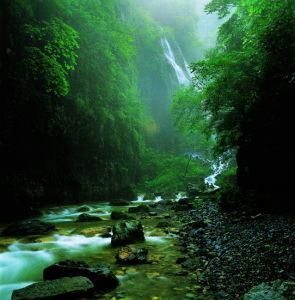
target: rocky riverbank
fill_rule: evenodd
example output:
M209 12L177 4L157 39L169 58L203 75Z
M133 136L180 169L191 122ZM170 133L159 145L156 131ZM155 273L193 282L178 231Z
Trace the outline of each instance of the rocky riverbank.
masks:
M239 211L228 213L221 211L216 203L212 201L191 200L186 202L193 204L193 208L177 212L178 218L184 225L180 234L180 241L184 255L177 260L186 269L196 275L194 284L198 294L212 292L214 296L213 299L245 299L249 300L260 299L276 300L283 299L295 299L295 247L294 218L289 216L262 214L250 215L245 211ZM258 286L249 292L253 286Z

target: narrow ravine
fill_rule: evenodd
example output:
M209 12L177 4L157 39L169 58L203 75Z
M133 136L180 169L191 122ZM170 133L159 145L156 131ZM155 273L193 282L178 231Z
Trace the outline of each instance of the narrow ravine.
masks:
M86 261L91 266L103 263L109 264L121 283L119 287L101 297L101 299L178 299L189 298L191 289L192 289L190 279L182 269L180 265L175 263L180 254L180 248L177 244L177 234L180 226L173 211L155 209L155 212L132 214L136 219L141 221L143 225L146 241L141 243L137 243L129 246L139 248L143 247L149 250L148 258L151 263L138 265L122 266L116 264L115 258L118 248L110 246L111 238L101 236L107 236L113 225L118 222L110 219L111 211L126 212L129 207L145 204L155 205L160 199L143 201L140 196L137 201L131 202L130 206L125 206L112 207L106 203L92 204L80 206L68 206L53 208L44 213L40 220L52 223L56 226L57 230L47 235L38 235L22 237L0 237L0 283L0 300L6 300L10 299L12 291L26 286L33 282L41 281L43 270L48 266L56 262L67 259ZM76 222L77 217L83 212L77 212L86 208L89 215L101 217L102 221L92 222ZM169 227L162 227L157 225L161 222L169 223ZM1 230L7 225L3 223Z

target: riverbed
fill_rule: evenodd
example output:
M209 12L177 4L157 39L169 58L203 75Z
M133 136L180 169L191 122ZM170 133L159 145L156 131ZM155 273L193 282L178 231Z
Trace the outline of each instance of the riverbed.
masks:
M178 240L176 234L180 226L172 211L165 212L165 216L160 214L152 217L148 215L132 215L142 222L147 241L131 245L138 248L145 247L149 252L149 260L153 263L130 266L119 266L114 259L119 248L110 246L111 237L100 237L109 231L116 221L110 219L111 211L120 211L127 212L129 207L161 200L143 200L139 197L138 201L133 201L130 206L114 207L108 205L108 203L86 204L89 209L88 214L99 217L103 220L94 222L76 222L77 217L83 212L78 212L80 206L70 206L54 207L45 211L39 220L53 223L57 230L46 235L20 237L0 237L0 300L9 300L13 290L24 287L34 282L41 281L44 268L58 261L67 259L82 260L93 266L102 263L108 264L117 276L120 282L119 287L109 293L99 296L99 299L121 299L130 300L145 299L158 300L189 299L192 288L191 280L187 275L183 277L184 273L180 265L176 263L177 258L181 256L180 248L177 244ZM168 217L173 226L170 230L155 228L160 221L167 221ZM8 224L2 224L1 230Z

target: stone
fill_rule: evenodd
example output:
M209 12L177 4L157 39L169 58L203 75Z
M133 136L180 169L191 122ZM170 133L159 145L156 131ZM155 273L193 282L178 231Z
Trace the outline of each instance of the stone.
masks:
M249 292L244 295L243 298L245 300L285 300L289 299L287 298L282 294L287 291L288 287L282 281L278 280L270 282L265 282L251 288Z
M77 207L76 212L85 212L90 211L90 208L87 206L82 206L78 208Z
M96 291L108 291L113 289L117 287L119 283L118 280L114 274L107 266L103 265L99 265L94 267L90 267L86 262L80 261L65 260L54 264L44 269L43 276L44 280L50 280L65 277L70 277L81 276L86 277L91 280L94 286Z
M112 220L134 220L134 217L131 216L126 213L122 212L114 211L110 214L112 215L110 216Z
M101 218L97 216L93 216L85 213L83 213L79 215L76 221L77 222L90 222L99 221L103 220Z
M137 221L133 221L121 222L114 225L113 228L113 235L111 241L112 246L124 246L131 243L140 242L145 240L144 235L143 228L141 222Z
M140 205L135 207L130 207L128 210L129 213L149 213L150 211L150 210L149 206L142 204L144 205Z
M144 248L138 248L122 247L122 249L121 247L116 255L116 260L118 264L128 265L131 264L139 264L146 263L148 262L147 258L148 250Z
M49 280L32 284L22 289L14 290L11 299L14 300L34 300L51 299L62 300L60 299L71 300L85 298L92 298L94 293L94 287L92 282L88 278L80 276L75 277L67 277L54 280Z
M24 221L18 222L9 226L2 231L1 234L3 236L14 236L33 235L39 235L47 233L53 230L55 230L55 226L50 223L44 222L37 220L32 220L30 221Z
M149 216L157 216L157 212L151 211L149 212Z

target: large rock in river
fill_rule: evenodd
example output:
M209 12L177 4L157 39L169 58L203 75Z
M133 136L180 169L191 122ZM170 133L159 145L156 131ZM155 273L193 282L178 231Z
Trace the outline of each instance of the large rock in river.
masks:
M65 277L70 277L81 276L86 277L91 280L94 286L97 291L108 291L113 289L117 287L119 283L118 279L111 270L107 267L103 265L99 265L95 267L90 267L87 263L80 261L76 261L66 260L54 264L46 268L43 272L43 276L44 280L55 279Z
M145 240L144 235L143 228L141 222L137 221L133 221L121 222L114 225L113 228L113 234L111 242L112 246L124 246L130 243L140 242Z
M102 219L100 217L91 215L84 213L83 213L79 215L76 221L77 222L90 222L101 221Z
M33 235L37 235L47 233L55 229L55 226L50 223L44 222L37 220L33 220L29 221L24 221L18 222L9 226L2 231L1 234L3 236L14 236Z
M40 300L44 299L61 300L72 300L84 298L93 299L94 289L93 283L89 279L85 277L78 276L70 278L67 277L54 280L50 280L36 283L30 285L24 288L18 290L14 290L11 299L14 300Z

